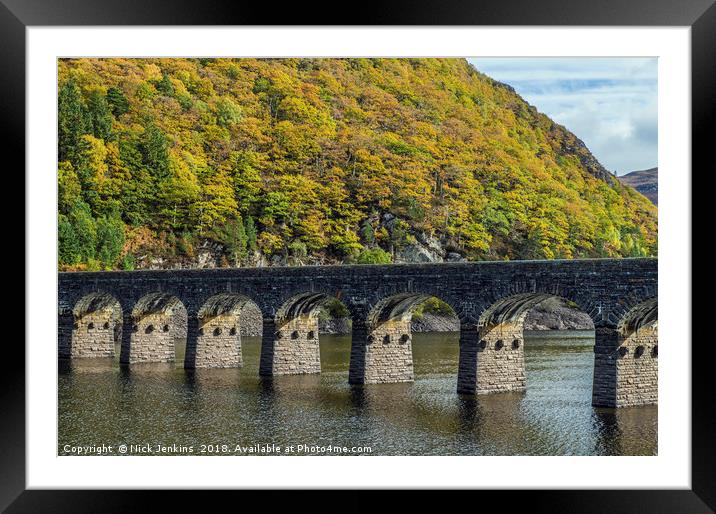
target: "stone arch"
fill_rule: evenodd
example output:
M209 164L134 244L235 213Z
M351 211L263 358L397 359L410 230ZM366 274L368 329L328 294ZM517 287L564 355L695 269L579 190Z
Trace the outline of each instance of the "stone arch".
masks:
M253 301L246 296L236 293L218 293L206 299L199 309L196 315L196 333L188 336L184 365L186 369L205 368L218 368L241 367L243 363L241 343L240 315L245 306L250 305L255 308L260 309Z
M617 348L615 357L616 365L616 399L619 406L653 404L658 402L658 300L655 296L644 300L633 306L623 314L617 325Z
M123 336L120 362L124 364L146 362L173 362L176 357L176 343L187 339L188 312L182 301L176 296L170 293L160 292L153 292L144 295L135 303L130 316L131 326L123 328L128 334Z
M596 325L594 317L588 311L581 307L580 303L560 295L545 293L517 293L498 299L491 305L484 309L479 318L478 322L479 326L494 326L511 323L522 323L530 311L541 303L552 298L557 298L571 302L577 305L580 311L584 312L589 315L593 325Z
M645 285L631 289L618 300L614 305L608 315L608 325L611 327L618 327L625 322L624 320L635 315L636 310L650 304L654 303L658 297L658 292L656 286Z
M354 323L349 382L355 384L409 382L414 380L411 321L414 312L422 304L431 298L438 298L448 304L456 316L460 318L451 302L444 300L439 296L426 292L403 292L389 295L379 300L367 312L362 325Z
M623 314L617 325L618 330L624 335L628 335L632 333L658 325L658 300L656 296L645 300L637 304Z
M470 327L461 335L460 360L458 383L458 392L483 394L501 392L524 391L526 387L526 378L524 358L524 320L532 309L549 298L558 298L574 302L584 312L588 314L594 326L600 320L599 309L594 309L588 300L574 301L575 295L564 295L569 292L555 288L542 292L534 285L528 288L518 282L515 285L501 294L497 290L488 296L490 303L485 303L474 327ZM585 302L589 310L581 307Z
M320 373L320 341L318 315L322 308L334 299L341 302L348 312L351 319L353 318L350 308L342 301L339 294L335 295L323 292L310 291L291 294L281 302L272 319L265 320L262 338L261 367L260 375L279 375Z
M104 292L91 292L81 297L74 305L71 310L71 334L69 338L64 338L67 342L65 347L60 346L60 356L69 358L86 357L113 357L115 353L115 345L121 338L123 315L121 304L112 294Z

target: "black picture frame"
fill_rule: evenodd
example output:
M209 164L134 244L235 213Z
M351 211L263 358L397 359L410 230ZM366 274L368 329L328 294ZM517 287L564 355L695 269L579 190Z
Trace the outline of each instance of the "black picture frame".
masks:
M133 25L345 25L347 20L356 25L480 25L691 26L692 114L692 169L713 169L713 159L707 160L711 141L709 128L714 125L716 109L716 7L713 0L570 0L542 0L534 3L527 0L459 1L377 2L369 0L352 5L295 3L281 4L219 0L196 2L185 0L63 0L0 0L0 61L3 71L0 83L0 105L3 147L8 151L25 147L25 29L30 26ZM692 490L482 491L478 495L509 495L509 501L526 501L532 510L558 512L713 512L716 507L716 469L714 455L714 386L710 382L714 344L705 340L692 362ZM25 490L25 349L8 336L3 347L4 366L0 373L0 413L0 508L9 512L90 512L139 511L151 507L147 500L160 492ZM163 508L169 508L169 502L176 502L184 510L207 507L209 491L192 496L174 491L161 497ZM363 510L372 506L372 496L354 492L351 500L342 499L341 510ZM18 150L15 170L24 169L24 153ZM409 501L422 503L425 497L416 491ZM316 492L302 494L325 499L325 494ZM25 269L26 278L33 269ZM691 343L688 334L683 343ZM248 492L241 492L243 502Z

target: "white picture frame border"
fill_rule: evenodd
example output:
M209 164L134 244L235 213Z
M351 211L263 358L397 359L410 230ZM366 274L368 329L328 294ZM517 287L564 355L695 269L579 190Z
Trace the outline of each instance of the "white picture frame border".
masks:
M223 27L27 27L27 106L26 251L28 267L26 304L27 450L27 488L359 488L542 488L691 489L691 318L691 245L690 192L691 170L690 27L521 27L380 27L329 28ZM394 457L372 456L368 459L295 457L267 457L129 456L57 456L57 374L56 125L57 57L107 57L129 57L284 57L288 56L335 57L360 56L380 57L577 56L656 56L659 60L659 252L660 338L667 342L660 347L658 455L649 457L501 457Z

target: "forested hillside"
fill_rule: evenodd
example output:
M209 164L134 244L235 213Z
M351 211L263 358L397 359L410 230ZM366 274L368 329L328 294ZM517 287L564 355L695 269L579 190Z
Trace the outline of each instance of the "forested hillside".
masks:
M655 255L657 250L657 210L644 196L612 179L577 137L532 108L508 86L495 82L461 59L78 59L59 61L58 110L59 261L61 269L132 269L136 267L202 265L197 251L208 246L221 253L220 265L387 262L403 259L411 245L430 247L454 260L603 257Z

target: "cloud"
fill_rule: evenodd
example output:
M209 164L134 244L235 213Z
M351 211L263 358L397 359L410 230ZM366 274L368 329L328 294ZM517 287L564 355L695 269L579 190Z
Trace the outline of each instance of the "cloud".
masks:
M527 101L544 113L576 134L607 169L623 174L635 170L657 166L658 130L657 89L657 58L480 58L468 59L478 70L499 81L508 83Z

